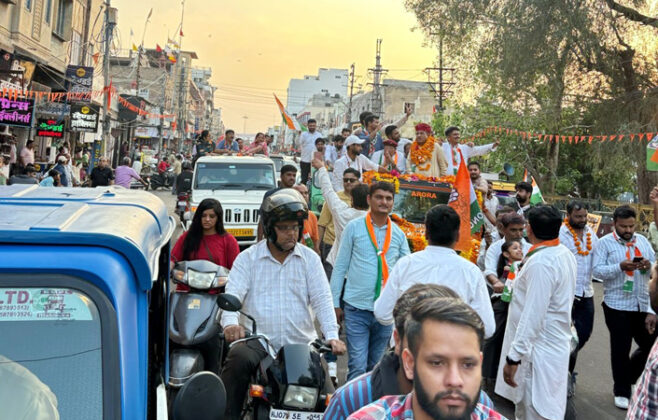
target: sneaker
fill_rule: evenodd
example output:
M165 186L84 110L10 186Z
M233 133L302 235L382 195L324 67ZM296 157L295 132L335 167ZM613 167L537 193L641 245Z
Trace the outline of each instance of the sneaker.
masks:
M614 403L616 407L624 410L628 409L629 403L629 399L625 397L618 396L614 396Z

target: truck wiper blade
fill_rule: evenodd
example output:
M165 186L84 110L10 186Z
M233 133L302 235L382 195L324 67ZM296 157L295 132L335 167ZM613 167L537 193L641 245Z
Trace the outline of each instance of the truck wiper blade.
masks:
M271 186L261 185L253 185L248 188L245 189L248 190L257 190L262 189L269 190L275 187Z
M244 187L244 184L234 183L228 183L224 184L220 184L217 188L212 189L214 190L218 190L225 187L230 188L237 188Z

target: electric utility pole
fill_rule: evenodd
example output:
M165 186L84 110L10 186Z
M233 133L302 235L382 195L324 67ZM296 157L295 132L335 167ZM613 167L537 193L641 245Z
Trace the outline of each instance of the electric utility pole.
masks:
M350 86L349 101L349 105L347 115L347 121L345 121L349 124L352 120L352 106L353 92L355 76L355 64L353 63L350 67Z
M381 47L382 39L377 39L376 50L376 63L374 68L370 68L369 70L373 75L373 83L370 83L373 87L371 102L371 109L372 113L381 118L383 111L383 101L381 89L384 85L381 83L382 77L388 70L381 67Z
M110 0L106 0L105 5L105 38L103 70L104 82L105 90L103 108L103 128L102 133L103 151L108 143L110 136L110 97L111 93L109 89L110 83L110 49L112 38L113 30L117 22L117 9L110 7Z
M438 102L438 111L444 111L444 101L448 95L453 93L451 87L455 85L454 78L454 74L455 68L447 68L443 66L443 43L442 38L439 41L438 67L429 67L424 70L428 76L428 83ZM438 72L438 82L433 81L433 72ZM450 77L449 81L444 80L447 73L450 73Z

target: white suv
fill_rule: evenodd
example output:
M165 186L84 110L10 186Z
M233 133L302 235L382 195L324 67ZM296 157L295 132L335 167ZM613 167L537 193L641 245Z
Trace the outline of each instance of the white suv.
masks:
M224 213L224 226L227 232L235 236L241 247L257 243L257 228L260 215L260 208L265 192L276 187L275 164L267 157L245 157L211 156L199 158L195 165L190 202L191 213L185 216L189 225L192 215L201 201L207 198L217 199L221 203Z

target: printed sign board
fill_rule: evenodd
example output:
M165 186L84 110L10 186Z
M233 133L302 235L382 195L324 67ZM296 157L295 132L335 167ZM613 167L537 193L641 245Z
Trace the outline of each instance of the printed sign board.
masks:
M95 105L79 104L71 104L70 125L70 131L81 132L96 132L98 127L99 113L99 107Z
M66 71L66 91L79 94L90 93L92 89L94 68L81 66L69 65ZM87 102L91 102L91 97L80 96L75 98L78 101Z
M55 119L43 119L39 118L37 122L36 129L37 130L36 135L39 136L57 138L63 138L64 130L64 121Z

